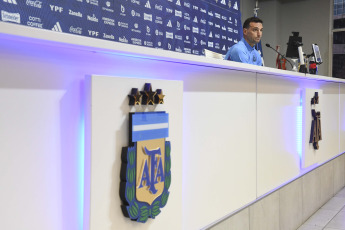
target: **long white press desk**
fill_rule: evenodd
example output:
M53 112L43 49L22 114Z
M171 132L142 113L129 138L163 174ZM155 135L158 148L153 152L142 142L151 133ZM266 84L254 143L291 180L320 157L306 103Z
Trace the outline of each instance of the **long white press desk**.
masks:
M95 229L200 229L206 227L324 163L345 152L345 80L286 71L167 51L31 28L23 26L0 22L0 84L1 126L0 130L1 150L0 166L1 180L0 202L3 207L0 212L2 229L38 229L65 230L86 228ZM172 173L171 200L156 219L144 224L134 223L123 217L120 208L118 155L127 142L112 144L115 150L110 158L102 159L107 163L101 171L94 172L85 166L84 144L85 80L86 75L97 75L130 78L183 81L183 95L166 94L165 104L169 106L169 98L182 97L181 113L181 119L171 119L170 126L181 127L181 136L172 135L169 140L172 144ZM310 140L304 135L303 110L302 92L306 89L322 90L322 114L322 140L317 155L317 162L309 167L302 167L303 147ZM102 195L93 193L92 180L102 180L109 185ZM128 137L123 126L115 135ZM102 155L91 155L91 165ZM126 106L127 94L118 99ZM91 193L85 193L84 187L91 188ZM93 173L103 176L92 178Z

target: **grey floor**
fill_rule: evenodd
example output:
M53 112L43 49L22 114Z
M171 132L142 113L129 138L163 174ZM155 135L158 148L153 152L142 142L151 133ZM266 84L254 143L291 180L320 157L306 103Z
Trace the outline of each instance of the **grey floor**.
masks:
M312 216L299 228L296 230L345 230L345 187L339 192L323 206Z

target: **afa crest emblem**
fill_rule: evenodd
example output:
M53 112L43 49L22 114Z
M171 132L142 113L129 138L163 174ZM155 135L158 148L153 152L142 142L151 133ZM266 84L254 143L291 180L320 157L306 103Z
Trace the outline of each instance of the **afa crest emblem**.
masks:
M129 114L129 147L123 147L121 156L122 160L121 171L120 195L122 202L121 208L124 215L132 220L139 222L144 223L150 218L155 218L161 211L160 209L164 207L167 203L169 195L169 189L171 182L171 160L170 151L171 149L170 142L166 140L169 133L169 117L168 113L160 111L161 112L138 112ZM155 95L151 88L150 84L145 84L145 91L142 92L144 101L146 95ZM132 94L136 95L135 101L139 101L137 99L138 91L137 89L132 89ZM158 94L162 94L161 90L157 90ZM155 100L146 100L146 102L150 101L153 103Z

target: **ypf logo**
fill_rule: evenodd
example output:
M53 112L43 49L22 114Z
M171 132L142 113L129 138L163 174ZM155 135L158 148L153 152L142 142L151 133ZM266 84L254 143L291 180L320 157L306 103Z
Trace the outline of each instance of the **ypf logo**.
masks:
M51 11L56 12L62 13L63 9L64 8L59 6L53 5L50 4L50 7Z
M123 214L133 220L144 223L150 218L154 218L161 212L160 209L164 207L167 203L169 195L169 189L171 182L171 160L170 151L171 147L170 142L166 140L169 130L169 114L164 112L138 112L129 114L129 140L130 146L122 148L122 161L121 172L120 195L123 205L121 206ZM133 88L129 97L129 105L136 106L162 104L164 96L161 89L153 91L150 83L146 83L144 87L144 91L139 92L137 88Z
M96 37L98 37L99 36L99 32L98 31L88 30L88 32L89 36Z

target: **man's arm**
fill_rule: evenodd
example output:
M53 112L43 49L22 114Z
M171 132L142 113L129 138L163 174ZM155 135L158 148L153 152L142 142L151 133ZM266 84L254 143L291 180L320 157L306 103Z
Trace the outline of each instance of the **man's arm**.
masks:
M249 63L249 59L248 56L244 50L240 49L239 50L236 46L231 53L230 55L230 59L237 62L248 63Z
M249 63L248 55L242 50L237 47L232 47L228 52L225 58L226 60L237 61L235 62Z

